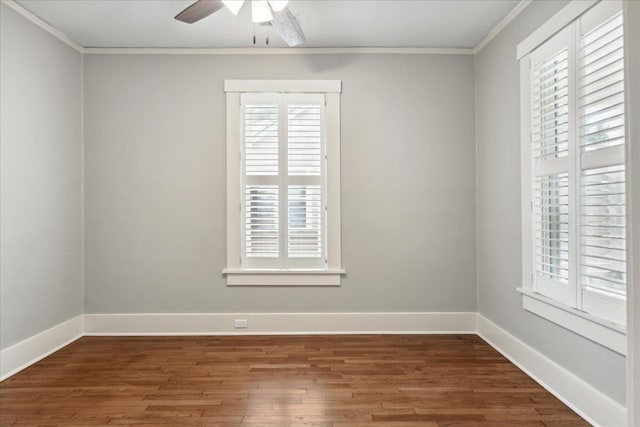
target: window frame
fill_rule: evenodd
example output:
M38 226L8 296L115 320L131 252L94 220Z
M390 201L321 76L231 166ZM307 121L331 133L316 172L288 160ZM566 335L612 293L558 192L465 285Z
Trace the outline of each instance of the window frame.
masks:
M517 46L517 58L520 63L521 179L522 251L522 285L517 290L521 293L523 309L540 316L621 354L626 355L627 349L625 326L585 312L570 305L536 292L534 288L534 271L535 254L534 250L533 197L534 168L531 154L532 150L531 121L531 67L532 55L536 49L566 29L584 14L602 2L595 0L571 2ZM618 0L602 3L603 14L614 9L622 10L622 2ZM574 37L568 49L576 49L575 56L577 58L577 48ZM629 218L627 218L627 247L629 240ZM576 259L570 268L576 269L578 254L574 254ZM569 129L575 129L575 125L570 117ZM613 303L606 298L602 301L605 305ZM578 105L570 106L569 109L577 109ZM578 227L576 222L568 227ZM574 214L574 220L578 221L578 216ZM575 173L575 167L570 173Z
M340 181L340 104L341 80L224 80L224 89L226 96L226 156L227 198L227 266L223 271L229 286L339 286L345 271L342 267L341 256ZM325 222L326 268L247 268L242 264L241 201L242 164L240 155L242 142L241 127L241 98L243 93L318 94L324 94L325 100L324 114L325 122L326 166L325 176L326 208Z

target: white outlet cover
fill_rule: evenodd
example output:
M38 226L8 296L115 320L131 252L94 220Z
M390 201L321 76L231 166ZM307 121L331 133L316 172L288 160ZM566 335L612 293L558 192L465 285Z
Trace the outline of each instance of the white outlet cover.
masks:
M236 319L234 322L234 327L237 328L247 328L248 326L248 320L244 319Z

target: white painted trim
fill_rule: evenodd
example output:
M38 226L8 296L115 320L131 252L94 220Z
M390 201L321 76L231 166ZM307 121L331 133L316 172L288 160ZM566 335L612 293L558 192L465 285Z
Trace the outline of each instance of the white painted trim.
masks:
M521 0L506 16L501 19L498 23L487 35L487 36L474 47L473 51L474 55L478 53L492 40L514 20L533 0Z
M356 334L401 333L429 334L444 333L475 333L476 312L387 312L385 313L190 313L130 314L85 314L85 335L267 335L290 334ZM248 319L248 328L235 329L233 324L236 319Z
M340 94L335 92L325 94L325 111L326 133L325 137L326 143L325 149L326 187L326 227L328 231L326 238L327 270L332 271L342 271L341 238L341 122L341 111Z
M159 54L164 55L286 55L359 54L394 54L417 55L474 55L474 49L470 48L425 48L421 47L411 48L390 47L314 48L305 48L84 48L83 52L87 54L109 54L126 55L130 54L149 55Z
M625 81L626 89L625 109L626 140L627 230L627 322L628 334L627 379L640 378L640 184L640 107L640 51L637 47L637 42L640 38L640 2L627 0L623 4L624 21L625 69ZM628 425L633 426L640 425L640 382L629 380L627 386Z
M342 84L341 80L224 80L224 91L228 93L231 92L240 92L245 93L250 92L265 93L263 92L292 93L340 93Z
M17 343L0 351L0 381L1 381L19 372L56 351L81 337L83 333L83 315L79 315Z
M63 33L24 8L13 0L0 0L5 5L31 22L78 52L83 53L84 48Z
M259 270L231 271L226 270L222 272L227 275L227 285L232 286L340 286L341 276L345 271L298 271L294 270L282 271Z
M225 269L221 272L224 274L251 275L253 274L274 275L336 275L346 274L346 270L342 269L320 270L302 269L298 270L294 269L283 270L267 269Z
M227 230L227 268L230 270L238 270L241 266L241 239L240 235L241 231L241 217L240 213L241 199L241 192L240 179L241 175L240 144L241 136L240 113L241 109L240 102L240 94L236 92L226 92L226 188Z
M621 405L585 381L498 326L482 315L478 313L478 335L533 379L563 402L587 421L596 426L621 427L626 425L626 409Z
M525 288L519 288L518 290L522 295L522 303L524 309L541 317L623 355L626 355L627 348L626 337L626 333L624 327L573 308Z
M517 46L517 58L518 60L536 48L565 27L598 2L600 0L573 0L543 24L535 31Z

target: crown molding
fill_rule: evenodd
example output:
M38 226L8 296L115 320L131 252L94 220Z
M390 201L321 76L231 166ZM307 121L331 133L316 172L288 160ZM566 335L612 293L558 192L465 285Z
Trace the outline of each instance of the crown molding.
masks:
M146 54L151 55L155 54L192 55L294 55L301 54L305 55L324 54L389 54L422 55L426 54L455 55L472 55L475 51L470 48L407 48L385 47L376 48L370 47L355 47L353 48L84 48L83 52L87 54Z
M13 0L0 0L0 2L19 14L56 38L80 53L84 53L84 48L66 35L38 17L21 6Z
M513 20L533 1L531 0L521 0L494 28L490 31L484 39L473 48L473 53L474 55L478 53L506 27Z

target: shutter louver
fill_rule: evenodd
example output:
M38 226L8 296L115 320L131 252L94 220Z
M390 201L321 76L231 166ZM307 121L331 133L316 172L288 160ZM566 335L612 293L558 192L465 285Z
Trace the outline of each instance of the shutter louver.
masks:
M245 110L244 130L245 136L245 175L278 175L278 105L246 105Z
M581 191L581 222L582 254L581 261L582 275L582 286L625 295L626 271L625 182L625 173L623 165L583 171Z
M568 119L569 115L568 96L568 52L565 47L558 53L543 61L534 68L532 75L532 102L534 107L532 117L532 137L534 158L538 160L567 156L568 152Z
M580 146L587 151L617 145L624 143L624 88L622 15L618 15L582 37L580 55L579 102L580 108Z
M277 258L279 255L279 207L278 187L275 185L247 185L245 192L245 252L247 257L264 258Z
M563 283L568 283L569 277L569 200L568 192L569 186L568 174L564 173L555 175L538 177L535 182L534 189L535 252L536 256L535 261L536 272L538 276Z
M317 258L321 257L322 253L322 191L320 185L290 185L288 191L288 213L289 217L288 232L288 252L290 257Z
M288 175L321 176L321 109L320 105L288 105Z

